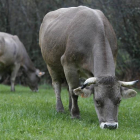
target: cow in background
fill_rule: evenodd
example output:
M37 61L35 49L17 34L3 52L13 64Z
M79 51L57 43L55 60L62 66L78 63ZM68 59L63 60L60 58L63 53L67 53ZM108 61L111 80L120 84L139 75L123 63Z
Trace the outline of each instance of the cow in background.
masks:
M11 91L15 91L15 89L14 85L17 74L20 68L22 67L24 75L25 75L26 79L26 81L28 85L32 91L37 91L38 89L38 83L41 76L45 74L45 73L40 71L40 70L35 68L33 63L30 58L24 46L17 36L15 35L8 34L6 33L0 32L0 79L1 79L3 74L6 73L11 73L11 79L10 77L11 85Z

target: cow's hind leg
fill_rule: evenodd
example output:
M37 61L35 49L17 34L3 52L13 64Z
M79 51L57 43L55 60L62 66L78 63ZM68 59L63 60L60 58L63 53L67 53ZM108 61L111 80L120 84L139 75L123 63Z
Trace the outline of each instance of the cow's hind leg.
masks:
M57 112L64 112L64 109L61 98L61 83L58 81L53 81L52 83L54 90L56 98L56 108Z
M61 98L61 80L58 74L60 73L57 72L52 68L48 66L47 66L52 79L52 83L54 90L56 98L56 108L57 112L64 112L64 109Z

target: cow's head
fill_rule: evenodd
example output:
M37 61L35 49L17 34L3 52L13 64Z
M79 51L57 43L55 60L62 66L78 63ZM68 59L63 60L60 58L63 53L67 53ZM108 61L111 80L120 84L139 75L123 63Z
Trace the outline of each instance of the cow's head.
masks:
M37 69L34 71L30 71L29 73L29 70L27 74L26 72L27 76L26 81L31 90L37 92L38 90L38 83L40 79L40 77L42 77L45 73L46 72L41 72L41 71Z
M138 93L132 89L128 89L124 87L128 87L133 85L138 81L126 82L119 81L114 77L109 76L107 77L102 77L94 78L96 77L90 78L85 81L83 86L76 89L74 89L75 96L76 95L80 95L84 97L89 97L93 92L94 96L94 102L97 115L99 120L100 126L102 129L105 128L114 129L118 128L118 108L122 98L128 98L133 97Z

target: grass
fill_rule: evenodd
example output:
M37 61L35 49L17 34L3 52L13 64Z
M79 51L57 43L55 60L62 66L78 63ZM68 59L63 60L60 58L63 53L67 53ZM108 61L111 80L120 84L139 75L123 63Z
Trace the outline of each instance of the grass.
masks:
M79 97L79 106L81 113L81 119L77 120L70 118L70 114L68 110L68 94L66 89L62 89L62 98L65 109L65 113L57 113L55 109L55 96L53 90L50 86L44 86L46 85L40 86L39 93L34 93L30 91L28 87L16 86L16 92L10 92L10 87L8 86L0 85L0 140L140 140L140 92L136 97L129 99L123 100L120 106L119 111L119 128L116 130L109 130L105 129L105 130L100 129L97 117L95 111L92 97L85 99Z

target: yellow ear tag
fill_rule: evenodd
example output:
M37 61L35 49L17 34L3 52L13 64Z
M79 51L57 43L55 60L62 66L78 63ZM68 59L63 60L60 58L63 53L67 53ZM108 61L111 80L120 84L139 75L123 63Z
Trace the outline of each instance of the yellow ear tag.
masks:
M42 72L39 72L40 77L42 74Z
M82 98L86 98L84 95L84 93L82 94L81 95Z

